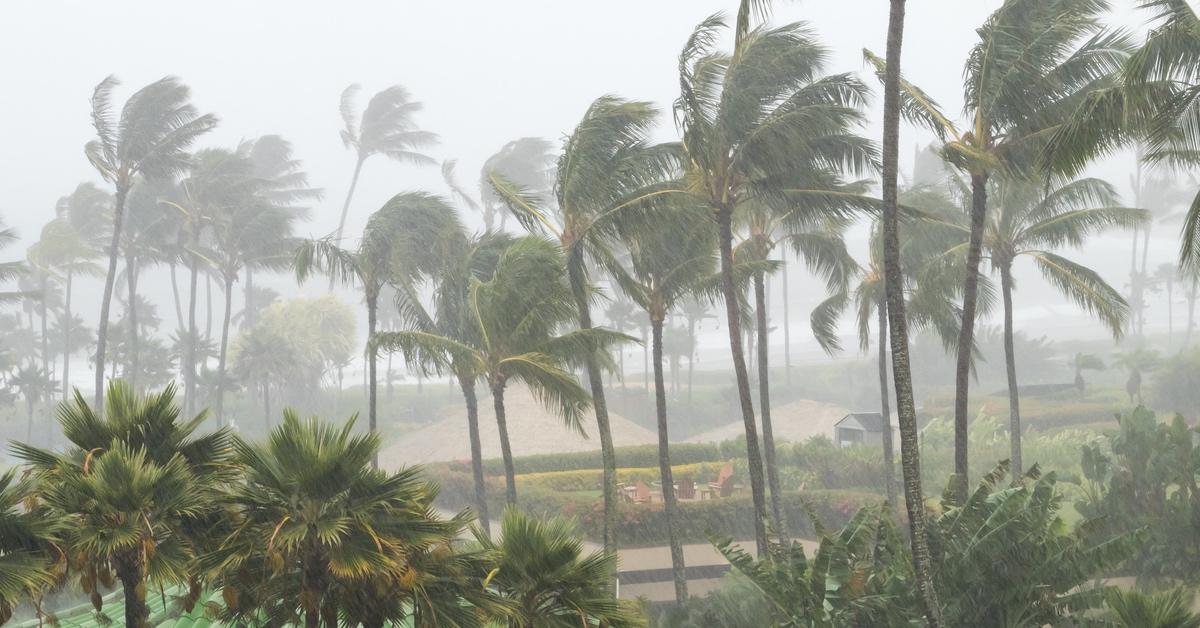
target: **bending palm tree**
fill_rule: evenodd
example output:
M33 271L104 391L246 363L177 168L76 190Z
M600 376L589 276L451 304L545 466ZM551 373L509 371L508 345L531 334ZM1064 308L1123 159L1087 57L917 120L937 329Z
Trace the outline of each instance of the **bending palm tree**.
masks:
M351 251L340 247L336 239L304 240L296 249L294 265L297 279L302 282L313 272L322 272L343 285L360 284L363 288L368 317L368 331L366 347L368 378L368 425L371 432L377 431L377 351L373 342L377 329L378 298L386 284L423 272L435 271L440 263L439 252L443 250L438 244L458 234L444 218L450 210L440 198L421 192L409 192L397 195L371 216L365 228L357 250Z
M1106 28L1102 22L1108 4L1091 0L1006 0L978 30L980 38L969 54L964 69L964 126L953 123L926 93L900 78L900 111L909 121L932 130L942 141L941 154L946 161L970 177L971 196L970 227L960 335L957 351L955 411L955 468L959 498L965 500L968 489L967 414L974 331L977 314L979 268L988 206L988 180L997 174L1011 178L1046 176L1038 168L1048 165L1039 159L1051 135L1066 122L1095 90L1112 85L1115 74L1131 51L1132 37L1125 31ZM887 63L865 50L865 57L882 74Z
M344 146L356 152L356 163L350 186L340 215L338 227L333 236L332 241L340 247L349 208L363 164L373 155L381 154L395 160L418 165L431 165L437 162L418 150L436 143L438 137L430 132L419 130L412 119L412 115L422 110L422 103L412 100L407 90L396 84L375 94L360 115L356 110L356 98L361 86L353 83L342 92L340 104L340 111L344 126L340 133Z
M995 200L993 211L985 227L984 248L993 268L999 272L1004 308L1004 342L1009 394L1011 454L1010 465L1015 479L1022 474L1020 409L1013 338L1013 263L1019 257L1030 257L1047 281L1082 308L1102 321L1117 339L1121 336L1129 310L1125 300L1094 271L1051 251L1065 246L1082 247L1090 236L1109 228L1133 226L1145 221L1145 211L1117 206L1117 195L1108 183L1094 179L1079 180L1049 189L1003 180L993 183L990 194Z
M527 230L549 232L558 240L566 260L566 273L576 305L579 329L586 331L592 328L591 302L595 296L587 267L589 263L610 264L609 248L620 221L647 207L670 191L660 186L673 167L670 147L647 145L648 134L658 112L651 104L605 96L593 102L565 143L558 161L554 191L555 211L549 210L542 195L505 178L499 173L489 173L490 185ZM606 551L614 552L617 501L615 455L601 370L601 356L585 356L584 363L597 423L603 461L604 537Z
M550 409L558 414L570 428L583 432L581 420L590 403L587 393L566 369L584 364L591 355L629 337L600 328L573 331L558 335L556 331L575 316L575 301L564 280L565 265L557 244L538 236L525 236L514 241L503 253L490 280L472 282L465 316L477 326L472 335L478 344L470 344L455 337L420 331L381 332L374 335L374 347L402 351L408 363L421 365L436 364L448 370L454 368L486 383L491 390L505 469L507 502L514 505L517 499L514 468L503 395L510 382L522 382Z
M756 540L760 554L766 551L766 506L762 463L742 339L737 290L734 279L733 224L735 211L747 203L784 213L797 210L792 220L800 224L813 224L853 206L867 208L876 206L847 188L840 179L841 171L862 172L870 169L876 153L869 142L851 133L863 122L862 105L868 90L850 75L820 76L827 54L803 23L750 29L751 13L766 14L770 2L743 0L738 11L732 55L715 50L715 44L726 23L720 15L701 22L686 44L679 59L681 94L675 103L675 118L683 137L684 171L682 189L709 210L716 227L729 338L747 443L748 464L756 524Z
M17 606L27 599L37 603L44 591L56 582L55 572L66 566L55 564L66 559L65 555L54 551L52 542L61 532L63 520L46 511L45 507L26 508L35 492L32 478L19 478L15 468L0 474L0 528L6 532L0 539L0 573L5 574L0 580L0 625L8 621Z
M119 117L115 117L111 109L111 93L119 81L110 76L96 86L92 99L92 120L98 137L85 146L85 155L103 178L114 186L113 224L108 269L101 303L96 352L94 405L99 406L103 395L109 312L116 275L126 198L138 175L150 179L169 179L183 170L190 163L186 149L201 135L212 129L218 120L211 114L199 115L189 101L189 89L173 77L163 78L135 92L126 102Z
M663 332L666 319L683 299L698 292L715 269L713 233L704 223L679 211L673 216L657 215L653 225L647 228L633 229L622 238L630 254L629 270L619 267L613 267L614 279L624 293L645 312L650 321L653 352L654 386L661 485L677 603L682 605L688 597L683 550L676 533L676 496L669 452L666 388L663 371Z

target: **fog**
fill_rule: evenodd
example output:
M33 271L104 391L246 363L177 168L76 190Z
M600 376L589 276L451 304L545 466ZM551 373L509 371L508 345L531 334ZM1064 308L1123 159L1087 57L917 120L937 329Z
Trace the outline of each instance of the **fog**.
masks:
M1131 626L1120 601L1153 601L1199 612L1195 428L1200 417L1196 260L1180 259L1196 188L1196 113L1186 103L1200 66L1200 22L1182 0L929 0L906 3L895 206L882 179L883 80L863 54L886 55L891 0L695 0L355 2L64 3L17 0L0 6L5 96L0 101L0 519L0 566L25 579L0 579L0 622L26 627L61 617L155 625L202 616L213 625L310 625L334 612L345 626L537 625L513 603L532 583L504 579L524 569L517 531L533 520L562 526L578 557L604 558L572 603L621 600L576 611L592 626L834 625L1077 625ZM139 488L111 462L128 450L168 477L169 460L186 460L192 506L104 506L93 464L114 465L107 487ZM104 150L129 130L115 122L144 89L180 108L159 124L199 130L165 155L153 151L120 186L131 148ZM968 58L984 39L1011 76L986 142L976 146ZM819 76L839 86L782 131L757 133ZM981 239L980 309L959 360L971 241ZM371 138L363 112L390 97L400 140ZM140 528L137 552L110 538L107 555L71 530ZM340 517L339 540L304 535L327 522L295 523L324 504ZM984 590L1053 591L1017 614ZM1157 43L1179 58L1162 74L1129 61ZM798 581L820 581L818 557L833 560L827 594L810 607ZM791 71L745 120L724 110ZM736 56L734 17L749 9L750 32L736 46L781 46L758 56ZM803 579L768 581L786 552L804 552ZM701 22L720 12L726 22L688 56L680 51ZM908 352L880 342L881 324L908 321ZM813 77L796 69L810 40L828 53ZM899 211L897 257L883 253L884 219ZM987 192L986 227L971 235L972 193ZM109 274L115 193L127 222ZM883 275L893 261L905 286L885 308ZM940 136L915 119L935 108L956 128ZM397 491L373 506L354 497L376 480ZM1108 118L1087 106L1115 92L1128 110ZM422 577L455 584L424 608ZM420 517L426 537L400 538L404 517ZM1055 550L1089 556L1057 572ZM680 105L681 83L712 98ZM94 117L94 89L109 96L109 110ZM317 563L329 571L317 592L309 575ZM719 253L729 219L729 264ZM721 134L702 124L723 114Z

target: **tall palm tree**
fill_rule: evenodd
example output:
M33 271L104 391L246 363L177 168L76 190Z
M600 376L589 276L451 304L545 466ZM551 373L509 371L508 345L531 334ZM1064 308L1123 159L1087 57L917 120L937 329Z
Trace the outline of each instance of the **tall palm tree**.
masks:
M1118 206L1117 193L1108 183L1094 179L1083 179L1047 188L1003 179L993 179L989 192L993 208L985 226L983 248L993 268L999 273L1004 310L1004 342L1009 395L1011 453L1010 464L1016 478L1022 474L1020 409L1013 338L1013 264L1019 256L1032 259L1044 277L1059 291L1089 313L1101 320L1116 338L1121 337L1129 308L1123 297L1093 270L1052 252L1063 247L1082 247L1091 236L1106 229L1117 227L1131 227L1145 221L1146 211Z
M509 142L485 161L481 169L480 184L480 200L486 230L492 231L496 214L500 216L499 230L504 231L508 215L504 200L495 190L489 180L494 173L525 189L527 193L542 199L544 203L553 202L556 164L553 144L545 139L534 137L524 137Z
M674 167L673 148L648 144L649 133L659 112L651 104L606 96L593 101L572 133L566 138L557 165L552 208L541 193L504 177L500 171L488 174L493 190L527 230L551 234L558 242L566 259L566 273L576 305L578 326L585 331L592 328L591 304L596 293L590 277L588 263L610 264L611 255L608 249L621 221L653 204L656 199L665 198L669 190L660 186ZM601 370L601 356L589 356L584 363L597 424L603 462L604 542L606 550L614 553L617 499L615 455Z
M344 146L355 151L356 163L347 195L340 215L338 227L332 238L335 244L342 246L341 240L351 203L363 165L372 155L381 154L391 159L416 165L434 165L435 160L418 151L437 142L436 134L418 129L412 117L424 107L420 102L412 100L408 91L400 85L393 85L375 94L361 114L357 110L356 99L361 87L353 83L342 92L340 104L340 112L344 126L340 133Z
M56 216L70 226L73 235L62 234L70 244L61 248L68 256L61 260L65 266L64 304L63 327L63 345L66 352L63 357L62 390L64 401L70 393L70 352L75 345L72 339L74 316L71 308L75 273L80 273L89 276L99 275L103 270L91 260L98 257L106 235L107 212L112 202L112 197L91 183L81 183L71 194L60 199L56 206Z
M107 275L101 303L96 351L94 404L99 407L103 394L109 312L116 275L126 198L137 177L152 179L170 179L185 169L190 161L187 150L198 137L215 127L218 119L211 114L199 115L190 101L190 90L175 77L166 77L141 88L126 100L119 117L113 114L111 103L112 91L118 84L116 77L110 76L96 86L92 98L92 122L98 137L85 145L85 155L104 180L114 186L112 234Z
M901 113L911 122L931 130L940 137L942 158L970 178L971 197L970 228L960 336L957 352L955 411L955 471L960 499L965 499L968 488L967 430L970 374L977 307L979 270L988 205L988 180L997 175L1013 178L1046 176L1042 170L1060 162L1040 159L1052 134L1078 110L1095 90L1111 86L1132 48L1132 36L1125 31L1104 26L1107 3L1094 0L1006 0L977 31L979 39L968 55L964 69L964 121L961 126L951 120L925 91L901 79ZM866 58L882 73L886 63L865 50Z
M172 385L159 394L141 397L127 384L118 380L110 382L103 419L77 391L72 402L63 405L58 418L71 447L61 453L18 443L13 446L14 453L34 468L39 485L37 496L55 516L66 518L62 542L74 568L82 574L84 587L98 610L102 604L98 584L114 575L122 584L125 602L125 626L147 627L149 616L146 597L149 586L188 585L193 591L184 606L195 603L199 588L193 561L206 544L208 532L219 527L219 512L215 507L215 487L232 480L227 459L229 436L225 431L193 436L205 417L203 413L189 420L181 420Z
M245 479L232 486L224 503L231 511L233 524L216 549L202 561L215 586L222 587L226 619L255 622L264 616L281 625L302 622L304 626L336 625L339 612L368 612L371 608L347 608L348 599L339 599L338 590L379 587L401 582L412 568L410 557L430 547L443 544L466 525L462 515L445 520L438 517L432 505L436 490L420 480L415 467L390 474L372 467L381 443L378 433L354 434L354 419L337 426L312 418L305 420L291 410L285 410L282 422L262 444L236 439L233 444L236 462L244 469ZM382 618L373 617L364 621L365 626L383 626Z
M0 282L14 281L26 274L27 270L23 260L0 262ZM17 242L19 238L15 230L6 227L0 218L0 250ZM16 303L26 297L25 291L21 289L0 291L0 304Z
M562 418L568 427L583 433L581 419L591 402L586 392L567 369L586 363L591 355L629 337L601 328L568 331L560 334L558 330L575 316L575 300L565 282L565 263L557 244L540 236L525 236L514 241L500 257L488 281L472 280L465 317L477 326L470 335L451 336L423 331L380 332L373 335L374 347L403 352L407 363L419 365L436 364L486 383L492 394L506 479L506 497L509 504L517 503L515 472L504 403L505 391L510 382L523 382L542 403Z
M572 626L604 626L614 628L628 628L646 625L634 605L629 602L616 599L609 590L609 581L615 577L616 556L601 551L586 555L572 523L560 518L541 520L529 517L515 508L508 508L503 515L499 541L477 531L476 539L493 567L486 584L513 605L507 616L498 617L499 622L512 628L552 628Z
M730 344L746 436L749 472L756 524L756 539L760 553L766 552L766 502L761 455L744 353L737 290L734 279L733 224L735 211L747 203L780 212L798 211L791 219L801 224L813 224L819 217L839 214L854 206L874 206L841 182L841 174L869 171L876 154L870 142L853 134L863 121L862 105L868 89L850 74L822 76L828 54L804 23L750 28L752 18L766 18L771 2L742 0L736 19L732 55L715 49L726 23L720 14L702 21L688 40L679 58L681 96L675 102L675 120L682 134L683 172L682 189L710 211L718 237L721 275Z
M625 224L623 241L629 253L628 269L618 265L612 268L615 281L621 289L646 315L650 322L653 353L654 389L658 443L659 470L677 603L683 604L688 596L683 553L676 529L676 494L670 459L666 386L663 373L664 325L681 300L702 290L715 269L715 243L711 228L684 212L675 212L673 217L657 211L653 226L640 228Z
M941 628L944 624L943 614L933 580L931 558L927 535L925 506L921 482L920 456L909 354L909 343L899 241L899 209L897 188L899 172L899 124L903 106L901 100L901 58L904 30L905 0L891 0L890 5L884 77L884 111L882 152L883 244L884 287L892 353L893 381L896 396L906 508L909 519L909 530L916 587L928 625L932 628Z
M768 308L766 297L767 276L779 265L770 262L777 247L785 251L790 247L809 268L824 279L830 292L834 294L844 293L856 265L846 248L842 233L846 225L838 216L826 219L808 217L803 210L779 212L759 204L743 203L734 214L735 227L744 226L746 238L736 245L734 251L734 262L769 266L754 269L750 274L753 297L754 332L752 357L756 358L759 395L759 411L763 434L763 450L774 525L781 536L785 536L775 444L771 417Z
M342 248L335 239L303 240L296 249L294 264L297 279L302 282L315 272L327 274L342 285L358 284L362 286L368 317L368 332L365 352L368 372L368 426L373 433L377 428L377 353L373 340L377 331L377 317L380 295L385 285L425 272L435 272L441 262L440 255L445 249L443 244L458 235L457 223L447 219L452 212L441 198L422 192L407 192L396 195L370 217L356 251Z
M57 390L57 383L48 368L36 366L31 359L27 365L21 367L8 378L7 385L24 399L26 405L27 417L26 441L31 441L33 437L33 427L35 416L35 409L37 404L51 400Z
M1168 344L1172 343L1173 339L1174 321L1173 313L1174 307L1174 289L1180 278L1180 270L1176 263L1168 262L1157 266L1150 280L1165 291L1168 320Z

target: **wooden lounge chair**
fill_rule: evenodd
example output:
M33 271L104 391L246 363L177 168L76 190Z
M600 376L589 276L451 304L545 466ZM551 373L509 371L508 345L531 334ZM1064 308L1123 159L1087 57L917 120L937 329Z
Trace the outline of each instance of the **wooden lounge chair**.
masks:
M732 494L733 486L733 467L732 463L726 463L720 470L717 480L708 484L708 493L710 498L715 497L728 497Z
M676 489L676 498L682 500L694 500L696 496L696 489L695 482L692 478L688 477L680 480Z

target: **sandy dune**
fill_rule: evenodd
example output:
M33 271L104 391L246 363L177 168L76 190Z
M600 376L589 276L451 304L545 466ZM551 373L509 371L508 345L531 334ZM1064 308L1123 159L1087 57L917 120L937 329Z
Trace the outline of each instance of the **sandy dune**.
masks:
M772 423L776 441L802 442L821 434L833 439L835 423L849 413L846 409L835 405L809 400L800 400L772 408ZM690 438L684 442L702 443L709 442L719 442L736 438L744 433L742 421L738 420Z
M514 455L518 457L537 454L599 450L599 442L595 432L594 417L589 411L583 423L587 438L567 428L562 420L553 415L537 402L523 386L511 386L504 397L510 440ZM383 452L382 461L390 467L408 464L471 459L465 407L456 405L444 409L439 419L432 424L406 435ZM657 434L609 411L615 447L657 443ZM480 393L479 405L483 458L498 458L500 454L499 438L491 397Z

